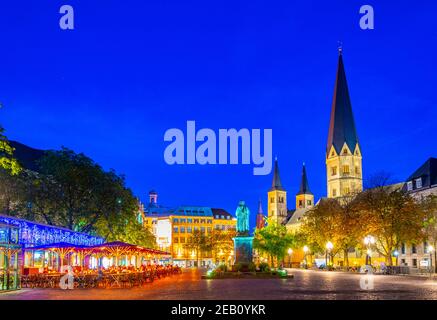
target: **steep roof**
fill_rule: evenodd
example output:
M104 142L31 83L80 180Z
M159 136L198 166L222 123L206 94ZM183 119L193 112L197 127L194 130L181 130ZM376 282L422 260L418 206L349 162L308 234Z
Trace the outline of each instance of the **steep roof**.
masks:
M310 190L308 181L307 177L305 164L303 164L302 171L300 187L299 192L298 191L297 195L303 194L307 194L312 195L312 193Z
M337 72L330 118L329 131L328 136L326 153L328 154L333 145L338 155L340 152L345 142L353 153L358 142L358 137L356 131L355 123L348 88L341 50L339 50L339 55Z
M278 161L275 159L274 171L272 183L272 187L271 187L270 191L279 190L285 191L285 190L282 185L279 173Z
M412 181L414 184L414 189L416 189L415 180L419 178L422 178L422 188L428 188L433 186L437 186L437 158L430 157L424 164L423 164L412 174L408 177L407 182Z

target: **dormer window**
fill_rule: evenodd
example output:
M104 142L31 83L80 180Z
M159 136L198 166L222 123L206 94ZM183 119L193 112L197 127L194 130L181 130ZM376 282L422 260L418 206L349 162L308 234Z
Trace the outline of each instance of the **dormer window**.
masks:
M416 184L416 189L418 189L422 188L422 178L419 178L415 180Z
M332 157L336 156L335 155L334 151L332 151L331 156Z
M413 182L412 181L408 181L407 184L407 191L412 191L413 189Z
M343 155L347 155L348 153L347 149L344 149L343 151Z

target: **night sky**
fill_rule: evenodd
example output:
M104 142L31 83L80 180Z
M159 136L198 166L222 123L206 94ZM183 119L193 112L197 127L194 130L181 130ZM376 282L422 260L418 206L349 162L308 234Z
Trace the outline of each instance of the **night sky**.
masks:
M187 120L195 120L198 128L250 128L273 128L273 154L278 156L283 184L288 191L289 209L294 208L294 195L298 191L302 162L306 163L310 186L317 199L326 194L325 150L337 62L337 44L340 39L344 47L344 61L363 158L364 178L382 170L392 173L395 181L403 180L431 156L437 157L436 121L437 105L437 3L433 1L377 1L161 1L97 1L39 1L2 1L0 5L0 100L4 107L0 111L0 122L9 138L36 148L53 149L63 145L91 157L107 169L112 168L126 176L128 186L144 201L150 188L159 191L159 202L168 205L199 205L224 208L234 214L239 200L246 200L255 218L258 199L262 199L265 212L272 176L253 176L253 165L219 166L169 166L164 161L164 132L170 128L184 129ZM65 32L59 28L59 7L68 3L75 8L75 30ZM375 11L375 30L362 31L359 26L359 7L364 4L373 4Z

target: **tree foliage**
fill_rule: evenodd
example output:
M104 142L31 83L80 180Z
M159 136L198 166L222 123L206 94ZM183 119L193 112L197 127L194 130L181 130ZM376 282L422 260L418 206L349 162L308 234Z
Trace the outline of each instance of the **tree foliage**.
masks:
M256 250L269 256L270 257L271 265L275 265L275 258L277 262L282 261L287 252L288 248L295 246L295 240L292 234L288 232L285 226L276 222L272 220L267 220L267 224L264 228L258 229L257 228L255 232L253 245Z

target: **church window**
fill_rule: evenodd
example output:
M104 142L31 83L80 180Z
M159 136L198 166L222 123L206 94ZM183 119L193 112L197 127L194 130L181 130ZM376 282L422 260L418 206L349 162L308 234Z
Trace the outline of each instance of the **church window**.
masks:
M331 176L333 176L337 175L337 167L335 166L333 167L331 167Z
M408 181L410 182L407 182L407 189L408 191L412 191L413 189L413 185L412 181Z
M312 203L311 200L307 200L307 205L310 206L311 206Z
M360 169L357 165L355 168L355 174L359 175L360 173Z
M338 190L334 189L332 191L332 196L335 197L336 197L337 193L337 191Z
M422 180L423 179L420 178L416 179L416 189L422 188Z
M351 172L350 171L349 165L344 165L343 168L343 174L347 175Z
M270 199L271 204L272 203L274 203L274 198L272 196Z
M299 200L299 208L302 208L303 206L303 200Z

